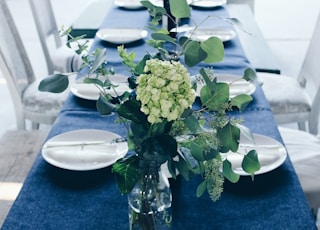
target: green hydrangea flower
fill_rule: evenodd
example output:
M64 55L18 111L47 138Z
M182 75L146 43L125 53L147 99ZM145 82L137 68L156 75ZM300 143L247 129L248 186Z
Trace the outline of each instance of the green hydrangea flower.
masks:
M179 62L171 61L164 61L156 59L147 60L144 70L145 74L141 74L137 79L138 86L137 87L137 100L142 102L141 111L148 116L148 121L151 123L158 123L165 119L169 121L177 120L181 115L185 109L190 107L193 103L195 99L195 92L191 87L189 71Z

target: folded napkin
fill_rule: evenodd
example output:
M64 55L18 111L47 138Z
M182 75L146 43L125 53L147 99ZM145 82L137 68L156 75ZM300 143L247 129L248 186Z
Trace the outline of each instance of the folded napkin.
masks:
M72 164L76 165L86 163L98 163L112 161L116 159L121 153L118 148L116 144L109 144L87 145L82 145L80 142L79 145L74 145L73 141L71 145L57 145L60 143L54 143L57 144L43 149L43 154L47 159L62 163Z

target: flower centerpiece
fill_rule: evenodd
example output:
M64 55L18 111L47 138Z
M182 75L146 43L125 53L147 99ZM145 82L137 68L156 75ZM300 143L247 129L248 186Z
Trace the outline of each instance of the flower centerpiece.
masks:
M128 67L131 73L127 80L133 91L110 95L103 90L112 88L117 93L117 84L112 82L109 77L115 72L108 66L105 49L97 49L93 52L87 52L83 57L83 63L82 68L87 72L85 82L99 86L101 93L97 103L97 108L102 115L113 113L118 116L118 122L127 128L127 141L130 152L123 158L118 160L112 167L112 171L115 175L119 191L123 194L128 194L131 227L138 226L144 229L156 229L156 225L168 225L171 221L170 209L171 205L171 195L168 180L160 169L164 168L169 172L169 176L176 179L179 174L187 180L194 174L204 175L194 193L199 197L207 191L212 200L216 201L220 196L223 190L223 183L225 178L234 183L239 180L239 176L233 172L231 163L226 156L228 152L237 152L239 146L240 132L250 137L250 131L241 125L241 119L235 119L227 113L235 108L242 110L251 102L252 97L248 95L239 95L230 99L229 90L230 83L218 82L211 68L202 68L196 78L192 81L187 67L191 67L201 62L211 63L221 61L223 57L224 49L220 38L212 37L203 42L193 41L183 36L171 37L170 32L164 28L159 28L158 23L162 16L168 14L163 7L155 6L148 1L140 2L148 9L153 19L149 28L152 32L151 38L148 42L155 50L154 54L148 53L140 60L136 61L134 52L128 53L123 46L118 46L118 52L123 61L124 66ZM39 86L40 90L58 93L64 91L68 86L68 76L63 74L56 74L43 80ZM177 21L182 18L190 17L190 9L185 0L170 0L170 11ZM243 157L242 168L252 176L260 167L256 150L251 150ZM255 75L253 70L247 69L242 77L247 80L252 80ZM86 47L79 44L77 52L81 53ZM77 42L80 37L72 38L68 42ZM62 33L70 37L70 28ZM170 50L165 48L168 43L175 48ZM179 35L179 27L177 23L175 30ZM197 96L200 103L195 103ZM191 28L196 30L198 25ZM185 60L180 60L183 55ZM203 84L197 84L199 80ZM201 89L196 89L201 85Z

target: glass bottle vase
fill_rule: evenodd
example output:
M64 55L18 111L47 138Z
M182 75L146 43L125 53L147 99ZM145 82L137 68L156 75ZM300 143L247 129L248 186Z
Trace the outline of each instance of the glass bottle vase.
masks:
M128 195L129 214L129 218L130 230L135 230L139 229L148 230L155 230L170 229L170 224L172 220L171 211L171 207L172 197L169 182L167 176L161 171L159 166L154 162L148 162L147 165L144 161L143 164L144 171L140 180Z

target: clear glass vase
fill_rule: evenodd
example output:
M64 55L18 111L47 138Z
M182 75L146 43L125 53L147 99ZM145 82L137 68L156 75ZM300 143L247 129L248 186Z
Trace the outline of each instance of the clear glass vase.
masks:
M172 220L171 211L171 207L172 197L169 182L167 176L161 171L159 166L154 162L142 162L140 168L144 168L144 171L140 180L133 189L128 195L129 211L129 215L130 229L135 230L139 229L148 230L155 230L170 229L170 224Z

